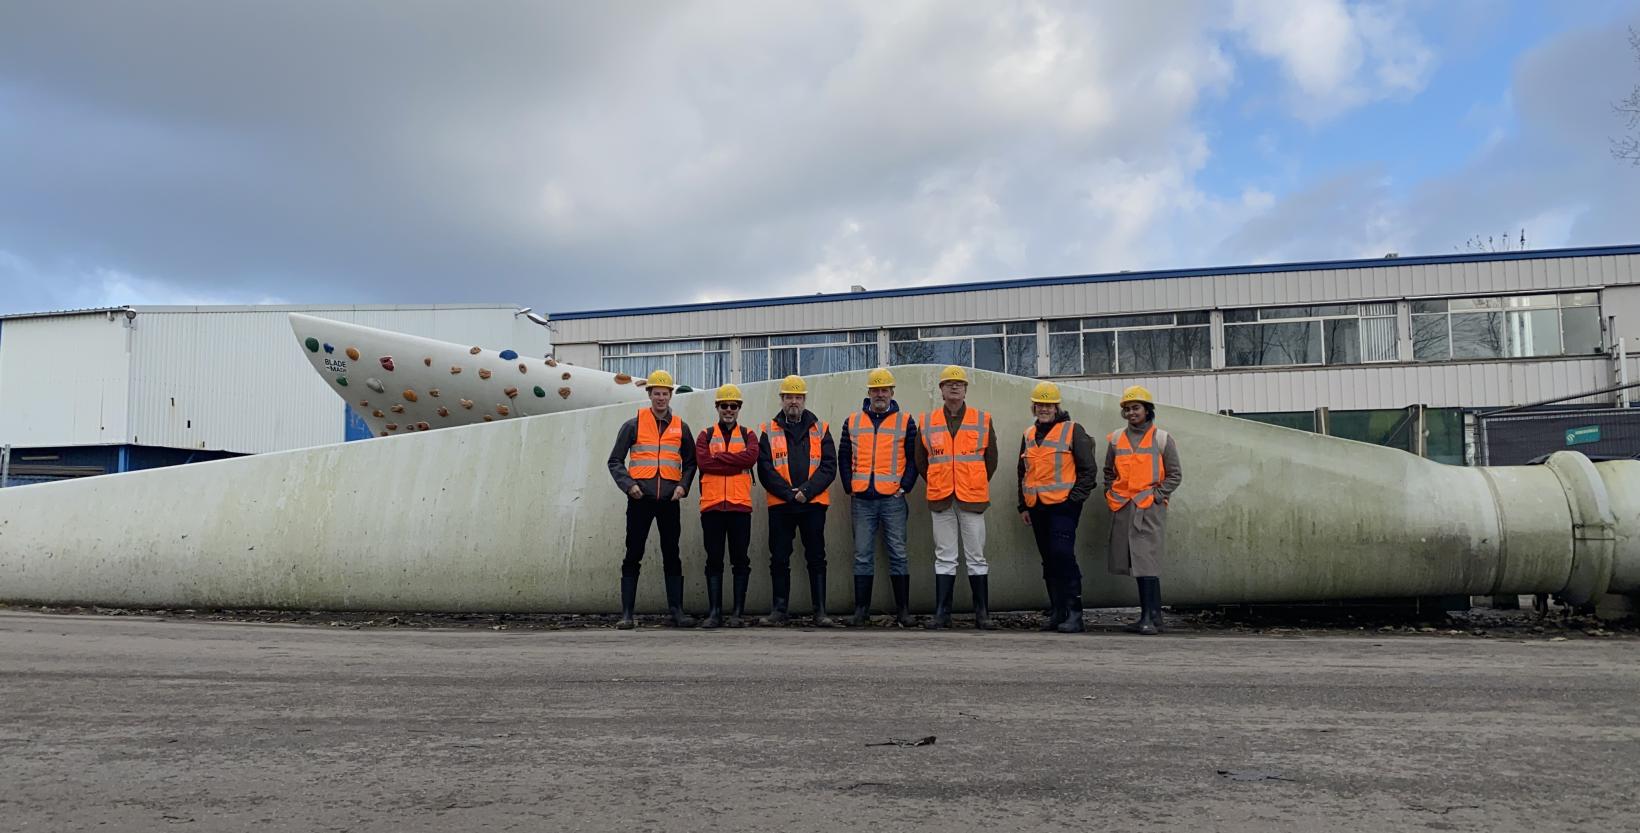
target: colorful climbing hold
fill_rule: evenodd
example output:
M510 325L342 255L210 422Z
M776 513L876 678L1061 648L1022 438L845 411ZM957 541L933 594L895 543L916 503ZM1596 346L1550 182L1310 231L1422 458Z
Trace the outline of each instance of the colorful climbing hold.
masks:
M527 374L527 365L521 361L518 365L518 369L521 374Z
M354 360L359 360L360 354L356 347L351 347L346 348L345 352L349 359Z
M324 343L322 347L325 353L330 354L334 352L334 346L328 343Z
M448 417L449 413L448 408L442 406L436 410L437 415L441 417Z
M462 368L458 366L451 366L450 371L449 371L452 375L456 375L462 373Z
M432 364L432 357L424 357L424 366L430 367Z
M345 387L349 384L347 379L344 375L340 377L337 377L337 382L338 386Z
M479 354L481 351L480 347L475 346L469 349L470 354L475 355Z
M568 387L562 387L558 389L558 393L561 398L567 399L571 394L571 389Z
M503 392L509 398L516 398L518 392L518 388L509 386L510 387L505 388Z
M571 378L571 374L567 371L561 374L561 380L568 380Z
M507 405L497 403L496 410L497 414L504 417L510 415L510 410Z
M402 395L405 400L413 403L419 400L416 392L412 389L406 389Z
M632 381L632 377L628 374L622 373L617 373L614 378L617 384L626 384Z
M428 422L422 421L424 422L418 422L416 425L417 430L429 430L431 426Z
M478 372L479 378L484 379L489 379L492 374L488 369L484 369L480 368Z
M460 405L465 409L471 409L474 404L472 400L464 399L460 399Z
M557 363L554 359L548 358L545 360L545 364L550 367L556 367Z
M405 407L401 404L395 404L390 407L391 412L398 414L401 414L405 412Z
M534 395L539 398L543 398L546 396L546 392L544 388L540 386L534 386L533 391Z
M384 356L379 358L379 361L382 367L391 373L394 369L394 362L392 356Z
M370 389L378 393L385 393L385 387L381 381L373 377L367 379L366 385Z
M518 356L515 350L506 349L501 351L499 355L501 359L509 361L515 360Z
M427 392L431 397L438 398L440 395L440 390L435 388L436 389L431 389Z
M310 337L305 340L304 344L310 352L318 352L320 348L320 345L317 339Z
M647 380L640 378L634 380L633 383L636 386L641 388L647 386Z

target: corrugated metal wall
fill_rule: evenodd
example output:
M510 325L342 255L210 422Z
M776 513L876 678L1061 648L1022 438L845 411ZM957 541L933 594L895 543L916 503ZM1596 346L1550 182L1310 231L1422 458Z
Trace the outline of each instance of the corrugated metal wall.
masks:
M23 447L36 446L119 444L125 442L128 425L129 356L127 320L122 316L99 313L6 320L0 333L0 443Z

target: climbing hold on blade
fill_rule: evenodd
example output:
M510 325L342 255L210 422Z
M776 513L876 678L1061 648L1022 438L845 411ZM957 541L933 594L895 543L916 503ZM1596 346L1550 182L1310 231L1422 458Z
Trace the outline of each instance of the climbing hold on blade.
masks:
M426 422L418 422L416 425L417 430L430 430L430 424Z
M322 346L323 351L328 354L334 353L334 346L328 343L324 343Z
M484 369L480 368L478 372L479 378L484 379L489 379L492 374L488 369Z
M571 378L571 374L567 371L561 374L561 380L568 380Z
M554 359L550 358L545 359L545 364L550 367L556 367L557 363Z
M436 389L431 389L427 392L431 397L438 398L440 395L440 390L435 388Z
M628 374L622 373L617 373L614 378L617 384L626 384L632 381L632 377Z
M515 350L506 349L501 351L499 355L503 360L511 361L516 359L518 355Z
M468 399L460 399L460 405L465 409L471 409L473 406L473 401Z
M351 347L346 348L345 352L349 359L354 360L358 360L360 356L359 352L355 347Z
M384 356L379 358L379 361L382 367L391 373L394 369L394 362L392 356Z
M432 357L424 357L424 366L430 367L432 364Z
M479 354L481 351L480 347L475 346L469 349L470 354L475 355Z
M406 389L402 395L405 400L413 403L418 401L418 396L413 389Z
M377 409L372 412L372 416L376 418L384 418L385 414L379 409Z
M381 381L373 377L367 379L366 384L369 389L378 393L385 393L385 387Z
M401 414L405 412L405 407L401 404L395 404L390 407L391 412L398 414Z
M451 366L450 370L449 372L453 375L459 374L462 372L462 368L458 366Z
M337 377L337 382L338 386L345 387L349 384L347 379L345 376Z
M318 352L320 348L320 345L317 339L310 337L305 340L304 344L310 352Z
M510 410L507 405L497 403L496 410L497 414L504 417L510 415Z
M567 399L571 394L571 389L568 387L562 387L558 389L558 393L561 398Z
M527 374L527 364L520 362L518 365L518 369L521 374Z
M437 415L441 417L448 417L449 413L448 408L440 406L436 411Z
M505 388L503 392L509 398L516 398L518 392L518 388L509 386L510 387Z
M387 423L384 427L389 431L396 431L399 426L394 423Z
M544 388L540 386L534 386L533 391L534 395L539 398L543 398L546 396L546 392Z

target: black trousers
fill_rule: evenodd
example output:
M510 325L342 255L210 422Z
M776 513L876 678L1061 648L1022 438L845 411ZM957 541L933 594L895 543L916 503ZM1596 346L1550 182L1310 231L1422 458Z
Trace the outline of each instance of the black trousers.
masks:
M806 564L810 571L824 570L826 562L825 539L826 506L822 505L793 510L770 510L769 515L770 572L784 574L789 571L795 533L801 537Z
M726 543L734 575L750 575L750 563L748 555L751 526L751 513L727 511L710 511L701 513L701 523L706 554L705 576L722 576Z
M1075 537L1081 514L1082 505L1068 502L1057 504L1040 504L1027 510L1031 519L1031 527L1042 562L1044 580L1065 579L1080 582L1082 577L1075 555Z
M659 530L664 576L683 576L679 550L679 539L681 531L680 512L681 505L678 501L662 500L645 497L628 501L626 513L626 549L622 567L622 576L639 576L642 559L646 548L650 525L652 520Z

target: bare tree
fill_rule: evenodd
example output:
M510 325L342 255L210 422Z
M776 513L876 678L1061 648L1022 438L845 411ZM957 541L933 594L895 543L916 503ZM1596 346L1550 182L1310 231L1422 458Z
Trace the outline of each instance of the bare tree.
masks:
M1488 235L1483 239L1478 233L1467 240L1462 247L1454 247L1456 252L1465 253L1480 253L1518 251L1527 249L1525 228L1521 228L1517 239L1507 232L1497 236Z
M1615 159L1629 161L1632 165L1640 166L1640 84L1637 84L1627 97L1613 105L1617 115L1624 121L1628 135L1611 139L1611 152ZM1629 41L1637 63L1640 63L1640 31L1629 28Z

